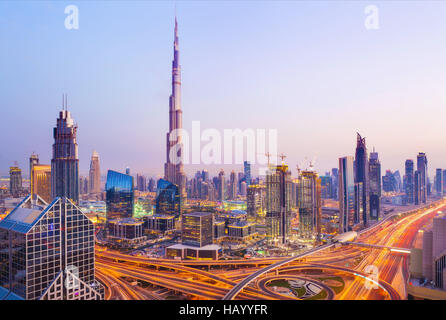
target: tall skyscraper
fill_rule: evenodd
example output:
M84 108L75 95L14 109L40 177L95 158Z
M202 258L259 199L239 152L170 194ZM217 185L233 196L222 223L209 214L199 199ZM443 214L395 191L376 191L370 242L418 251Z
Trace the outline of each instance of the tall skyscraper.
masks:
M31 184L30 182L31 190L31 194L34 199L36 194L49 204L51 201L51 165L34 164L32 168L31 179Z
M147 189L147 181L145 176L137 174L137 190L143 192L145 192Z
M406 196L407 203L412 204L414 203L414 164L413 160L409 159L408 158L405 162L405 185L404 189Z
M101 192L100 185L100 171L99 154L95 151L93 151L91 158L89 176L89 184L88 193L93 194L97 194Z
M177 19L175 17L174 46L174 57L172 63L172 93L169 102L169 131L167 134L166 162L164 167L165 171L164 178L168 181L175 184L179 187L182 202L186 197L186 178L183 165L182 138L182 120L181 97L181 69L179 61L179 44Z
M368 216L370 215L369 204L369 171L368 158L365 138L362 138L358 132L357 135L357 144L355 156L354 172L355 176L355 182L357 183L362 182L362 193L359 195L363 197L360 202L362 202L362 216L358 218L365 226L368 221Z
M267 211L266 216L267 236L270 240L277 241L282 244L286 243L289 237L290 231L292 200L291 191L292 193L292 184L291 173L288 169L287 165L282 164L269 169L266 176L266 207Z
M96 300L104 299L104 288L95 278L95 252L94 225L74 203L66 198L54 198L50 205L39 199L33 200L29 195L5 218L0 223L0 260L1 264L0 277L0 293L2 299L15 300Z
M302 171L298 179L298 203L299 225L299 234L301 238L308 239L315 238L320 234L321 230L322 205L321 200L321 180L315 171Z
M351 231L354 225L355 203L355 187L353 165L353 157L348 156L339 159L339 207L340 211L339 216L339 232L342 233L349 231Z
M225 199L225 192L226 184L225 175L223 169L220 170L218 177L218 200L220 201L224 201Z
M33 166L39 164L39 156L37 154L33 153L32 154L30 157L29 162L30 165L29 174L30 179L32 179L32 170Z
M79 166L77 136L77 125L71 117L71 113L67 110L66 97L63 108L58 117L57 124L53 131L54 143L52 149L51 172L51 197L66 197L76 203L78 202L79 196Z
M237 197L237 179L235 171L232 171L230 175L230 195L229 195L231 200L235 200Z
M244 161L244 172L245 180L248 186L251 184L251 166L250 162L246 161Z
M370 190L370 218L374 220L378 219L380 215L381 189L381 166L377 152L371 152L370 155L369 168Z
M441 196L443 193L443 189L442 172L443 172L441 168L437 168L436 170L435 183L435 187L437 195Z
M338 168L332 168L332 174L331 172L332 178L332 183L333 187L332 196L333 199L337 200L339 199L338 194L339 181L338 180L339 173Z
M422 202L423 197L422 196L422 175L420 171L416 170L414 173L414 204L417 205L421 204Z
M151 178L149 180L148 187L148 191L150 192L154 192L155 190L155 179Z
M10 177L10 187L9 189L12 196L13 197L20 197L20 196L22 192L22 175L21 170L17 165L15 166L11 166L9 171Z
M443 195L445 195L446 193L446 170L443 170L442 180L443 184Z
M427 199L427 158L425 153L420 152L417 156L417 171L419 171L420 177L420 194L421 198L420 199L420 203L426 203Z

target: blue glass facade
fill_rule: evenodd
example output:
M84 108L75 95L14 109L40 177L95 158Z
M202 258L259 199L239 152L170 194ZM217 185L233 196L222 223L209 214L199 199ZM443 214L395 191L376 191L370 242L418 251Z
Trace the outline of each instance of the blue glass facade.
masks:
M180 214L181 206L179 189L178 186L164 179L159 179L157 185L156 208L156 214L166 214L175 215L177 218Z
M106 213L107 221L114 219L129 218L133 216L134 206L134 198L133 177L125 174L110 170L109 170L107 174L106 189Z

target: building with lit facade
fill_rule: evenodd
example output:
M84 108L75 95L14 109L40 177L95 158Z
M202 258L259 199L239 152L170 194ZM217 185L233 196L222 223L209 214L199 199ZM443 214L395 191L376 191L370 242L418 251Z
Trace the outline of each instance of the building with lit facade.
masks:
M16 198L20 196L23 190L22 183L22 173L20 168L16 166L11 166L9 171L10 179L10 185L9 189L12 196L12 197Z
M355 187L353 165L353 157L348 156L339 159L339 175L338 179L339 183L338 193L339 199L339 233L343 233L351 230L355 224Z
M247 215L248 221L260 223L265 217L265 186L263 185L252 184L248 186L246 199L247 203Z
M266 218L267 238L272 241L284 244L288 241L291 229L290 224L291 220L292 196L292 184L291 173L288 169L288 165L282 164L283 165L274 166L267 172L266 179Z
M182 222L182 244L200 247L213 243L213 214L209 212L194 212L192 213L184 214Z
M321 180L316 172L312 171L303 171L299 174L297 189L298 187L298 205L299 227L299 237L306 239L316 238L321 232L321 217L322 213L321 192Z
M133 177L122 173L111 170L109 170L107 174L106 189L106 214L107 222L112 220L124 218L130 218L133 216L134 208L134 198Z
M180 191L178 186L168 181L163 179L159 179L157 184L156 201L156 214L162 214L173 215L178 218L181 216L181 196Z
M175 230L175 219L176 219L174 215L162 214L152 214L154 215L145 216L143 219L145 223L145 230L146 230L150 233L160 233L158 234L168 233Z
M70 199L57 197L49 205L39 197L33 200L28 196L4 219L0 223L0 299L29 300L81 300L104 299L103 287L95 279L95 251L94 225Z
M52 202L51 201L51 165L46 165L36 164L32 167L30 187L31 185L31 194L34 198L35 194L39 196L48 203Z
M243 242L253 238L256 234L257 236L256 228L255 224L251 223L247 221L240 221L232 224L228 226L228 231L227 236L228 240L234 240L239 242Z
M377 152L370 152L369 169L369 176L370 188L369 192L370 210L370 220L378 220L380 216L381 198L381 166Z
M107 225L108 229L108 239L117 242L121 244L134 244L142 242L147 239L143 234L143 222L132 218L123 218L121 219L110 220Z
M209 212L194 212L192 213L184 214L182 218L182 243L173 245L167 248L166 249L166 258L189 259L218 259L221 253L221 247L213 243L214 239L213 232L214 225L213 220L213 214Z
M89 177L88 182L89 180L88 189L88 193L93 194L97 194L101 192L100 181L100 169L99 154L95 151L93 151L91 158L90 164Z

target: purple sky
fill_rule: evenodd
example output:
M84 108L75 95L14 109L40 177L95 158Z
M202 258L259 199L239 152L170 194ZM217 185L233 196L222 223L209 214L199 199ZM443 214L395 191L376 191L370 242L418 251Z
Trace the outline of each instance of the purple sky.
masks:
M419 150L427 153L431 178L436 167L446 168L446 137L444 133L446 90L445 56L446 2L418 2L412 1L372 2L379 7L379 30L366 30L364 8L371 2L347 2L299 1L270 2L180 1L177 6L179 24L183 90L182 100L184 128L190 129L192 120L200 120L202 129L278 128L279 152L285 153L292 169L315 158L316 169L322 173L337 165L339 156L354 155L357 130L366 138L370 152L374 145L380 156L383 172L389 168L402 170L406 158L415 159ZM34 150L45 164L51 159L52 132L61 104L61 93L68 92L69 109L79 125L78 137L81 173L87 173L92 150L100 152L102 174L108 169L123 171L128 165L133 173L162 174L165 157L165 136L168 126L168 99L170 92L174 6L173 2L140 1L76 2L0 1L0 8L0 106L0 147L0 174L5 175L15 159L28 176L28 157ZM66 30L64 9L69 3L79 6L79 30ZM208 167L212 174L222 167L228 172L234 167L217 165ZM203 166L189 166L185 169L190 173Z

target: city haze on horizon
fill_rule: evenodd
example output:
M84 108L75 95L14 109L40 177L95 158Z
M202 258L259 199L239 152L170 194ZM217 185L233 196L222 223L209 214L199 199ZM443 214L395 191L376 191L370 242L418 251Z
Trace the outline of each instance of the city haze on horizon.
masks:
M316 157L315 169L321 174L338 165L338 157L354 155L357 131L366 139L369 153L375 148L382 164L382 175L388 169L403 171L406 158L415 160L418 152L426 152L431 179L436 167L444 168L446 138L442 134L446 95L442 86L445 82L444 62L445 44L437 41L445 27L446 3L425 3L409 2L389 3L227 2L182 2L177 5L182 74L182 103L184 128L190 130L192 121L199 120L202 128L228 129L245 128L278 129L278 150L287 156L285 161L295 174L296 163L304 167ZM0 174L5 175L16 159L27 177L28 159L32 152L39 154L42 163L50 163L53 140L52 134L61 106L62 93L68 93L68 109L79 126L78 137L81 175L87 174L93 149L99 153L103 176L108 168L123 172L128 165L132 174L141 173L162 176L165 159L165 138L168 122L174 15L174 2L121 2L101 3L67 2L23 3L1 2L0 10L0 40L8 46L0 55L2 73L0 91L2 99L0 140L5 152L0 154ZM80 30L66 30L64 9L69 3L79 6ZM366 30L364 9L367 4L377 4L380 15L380 29ZM242 171L242 165L203 165L185 165L188 175L205 168L213 174L220 169Z

